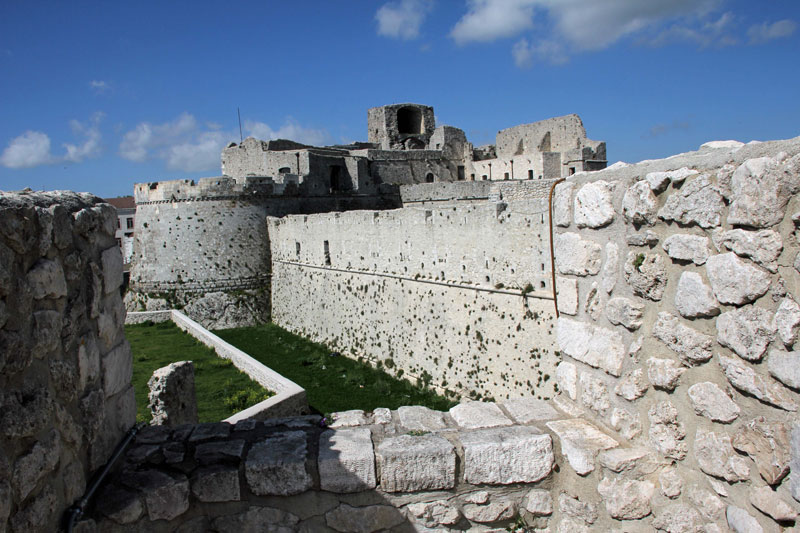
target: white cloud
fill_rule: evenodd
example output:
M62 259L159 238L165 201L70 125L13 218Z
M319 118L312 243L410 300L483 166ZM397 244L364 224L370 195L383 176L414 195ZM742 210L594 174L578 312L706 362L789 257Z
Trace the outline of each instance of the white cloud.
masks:
M468 0L468 11L456 24L451 31L450 36L459 44L464 44L475 41L480 42L487 42L502 38L515 36L533 25L534 9L543 0Z
M376 13L375 18L378 23L378 34L386 37L410 40L418 37L421 25L432 7L432 0L402 0L398 2L389 2L380 7Z
M50 153L50 140L49 136L42 132L29 130L12 140L0 156L0 163L4 166L10 168L28 168L48 164L54 162L53 156Z
M105 81L101 80L92 80L89 84L90 88L97 94L102 94L111 89L111 87L109 83Z
M701 47L721 47L735 45L739 41L734 37L733 28L735 18L731 12L725 12L716 20L708 21L696 27L684 24L673 25L663 30L655 36L641 41L652 46L662 46L673 43L689 42L695 43Z
M523 38L512 46L512 55L516 65L520 68L529 68L536 62L558 65L564 64L569 61L569 57L561 44L553 41L541 41L536 44L530 44L526 38Z
M151 159L159 159L164 161L167 168L189 172L208 171L219 168L221 151L230 142L239 138L238 130L224 131L219 124L208 122L201 125L193 115L185 112L173 120L160 124L143 122L124 134L119 149L120 156L135 162L141 162ZM330 137L326 131L303 127L290 118L279 129L273 129L263 122L249 121L245 122L245 129L247 134L264 140L286 138L307 144L318 145L326 143Z
M89 122L85 124L75 120L70 121L70 126L75 134L86 137L85 141L79 145L67 143L63 143L66 153L63 159L70 162L79 162L86 158L90 158L98 156L101 150L101 136L99 124L105 115L101 112L96 112L92 116Z
M795 31L797 25L793 20L785 19L770 24L766 22L758 25L754 25L749 28L747 32L750 44L762 44L771 40L786 37L790 35Z

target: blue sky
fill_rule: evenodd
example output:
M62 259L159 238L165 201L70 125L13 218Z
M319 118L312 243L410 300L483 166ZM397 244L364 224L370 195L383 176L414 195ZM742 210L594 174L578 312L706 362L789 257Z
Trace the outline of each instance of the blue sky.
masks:
M134 182L218 175L220 147L239 138L236 108L240 107L245 134L265 138L284 137L319 145L366 139L366 108L398 102L418 102L435 107L437 123L461 127L475 145L493 142L498 129L569 113L581 115L590 138L607 141L609 160L632 162L691 150L712 139L763 140L800 136L800 2L793 0L764 1L710 0L443 0L273 2L147 2L18 2L0 1L0 189L72 189L107 196L131 194Z

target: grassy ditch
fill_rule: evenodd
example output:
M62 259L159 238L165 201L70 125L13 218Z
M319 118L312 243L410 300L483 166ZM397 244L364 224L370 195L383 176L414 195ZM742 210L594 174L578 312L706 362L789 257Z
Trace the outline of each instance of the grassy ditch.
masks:
M354 409L372 410L379 407L394 409L404 405L422 405L437 410L446 410L457 403L406 380L398 379L381 370L343 356L331 356L331 350L320 344L314 343L284 330L273 324L214 331L216 335L244 351L267 366L306 389L309 405L321 414Z
M137 404L137 421L149 422L151 418L148 402L149 389L147 383L155 370L178 361L191 360L194 364L198 417L200 422L212 422L222 420L273 395L235 367L230 361L217 356L214 350L205 346L181 330L171 322L149 323L125 326L125 332L133 354L133 382Z

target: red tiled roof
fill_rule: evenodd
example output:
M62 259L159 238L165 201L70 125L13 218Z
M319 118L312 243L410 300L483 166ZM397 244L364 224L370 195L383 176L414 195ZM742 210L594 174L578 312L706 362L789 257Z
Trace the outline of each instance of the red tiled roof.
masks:
M110 204L119 209L129 208L134 210L136 206L133 196L123 196L125 197L106 198L105 201Z

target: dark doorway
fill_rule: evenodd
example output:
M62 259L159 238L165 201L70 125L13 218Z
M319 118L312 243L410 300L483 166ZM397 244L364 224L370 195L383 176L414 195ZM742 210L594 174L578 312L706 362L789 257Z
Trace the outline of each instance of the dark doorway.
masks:
M432 173L428 173L426 176L426 182L429 183L433 183L434 181L434 176Z
M397 116L398 134L419 134L423 133L422 126L423 119L421 109L410 107L404 107L397 110Z
M457 178L460 182L465 180L465 167L463 166L458 166L457 169Z
M342 168L338 165L330 166L330 187L331 191L339 191L343 190Z

